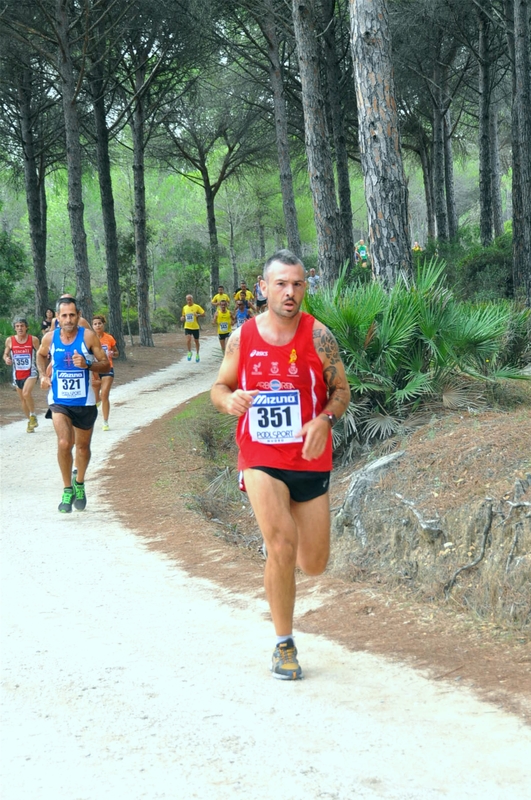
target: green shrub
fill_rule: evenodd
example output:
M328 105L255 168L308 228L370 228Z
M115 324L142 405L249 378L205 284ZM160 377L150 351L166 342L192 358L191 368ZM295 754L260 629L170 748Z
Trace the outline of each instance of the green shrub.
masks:
M178 320L176 320L175 316L166 309L162 308L158 308L153 312L151 322L153 333L165 333L167 332L178 324Z
M519 309L509 302L476 304L458 302L443 281L444 262L433 259L419 268L415 280L408 284L401 279L389 293L377 282L347 285L344 276L333 286L305 299L306 308L333 332L338 342L352 392L352 404L339 427L344 451L355 440L362 442L385 438L398 432L415 413L426 409L470 407L477 403L485 384L508 378L526 378L521 369L529 358L531 312Z
M477 301L496 300L513 297L512 256L512 235L510 231L495 240L491 246L484 248L478 245L470 249L466 254L456 265L456 288L460 297Z

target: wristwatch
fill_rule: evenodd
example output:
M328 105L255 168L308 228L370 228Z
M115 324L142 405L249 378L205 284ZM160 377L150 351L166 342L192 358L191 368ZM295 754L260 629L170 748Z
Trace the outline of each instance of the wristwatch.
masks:
M323 415L327 417L329 421L330 425L332 428L337 421L337 417L333 414L333 412L329 410L325 410L321 412L321 416Z

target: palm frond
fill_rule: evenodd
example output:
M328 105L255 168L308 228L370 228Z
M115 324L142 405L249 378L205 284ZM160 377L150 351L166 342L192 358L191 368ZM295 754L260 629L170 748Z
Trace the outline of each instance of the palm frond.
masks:
M400 424L400 420L390 415L379 412L374 412L363 424L363 430L365 437L368 441L375 438L380 439L384 439L396 432Z

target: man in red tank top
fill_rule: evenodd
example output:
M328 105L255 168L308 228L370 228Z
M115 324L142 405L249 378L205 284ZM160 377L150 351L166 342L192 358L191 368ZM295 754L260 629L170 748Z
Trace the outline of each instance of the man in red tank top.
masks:
M281 250L265 263L261 288L268 301L268 310L234 331L229 339L218 377L211 391L212 402L221 412L239 416L237 436L240 474L261 531L267 552L264 582L277 638L271 669L274 677L289 680L303 677L293 637L296 565L309 575L319 575L325 570L329 555L330 523L329 480L332 463L331 428L349 405L350 391L336 341L328 329L314 318L300 310L305 290L305 270L299 259L287 250Z
M13 368L13 382L20 400L24 414L28 419L27 432L32 433L38 425L32 393L37 379L36 353L40 345L38 338L28 333L28 325L26 319L19 317L14 322L15 335L7 338L3 355L4 362Z

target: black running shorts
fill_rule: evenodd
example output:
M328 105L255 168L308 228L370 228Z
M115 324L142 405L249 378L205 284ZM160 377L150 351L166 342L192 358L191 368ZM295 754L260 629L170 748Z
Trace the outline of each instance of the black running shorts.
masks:
M285 470L267 467L257 467L251 468L262 471L285 484L289 491L291 499L295 502L307 502L327 493L329 489L330 477L330 472L326 471L303 471ZM240 488L245 491L243 476L240 472Z
M25 384L28 379L32 378L37 376L29 376L29 378L19 379L15 379L14 383L13 385L17 387L19 390L23 390Z
M55 413L60 413L69 417L74 427L84 430L91 430L94 426L98 414L98 410L96 406L69 406L58 404L51 404L49 408L50 412ZM48 418L48 411L45 416Z

